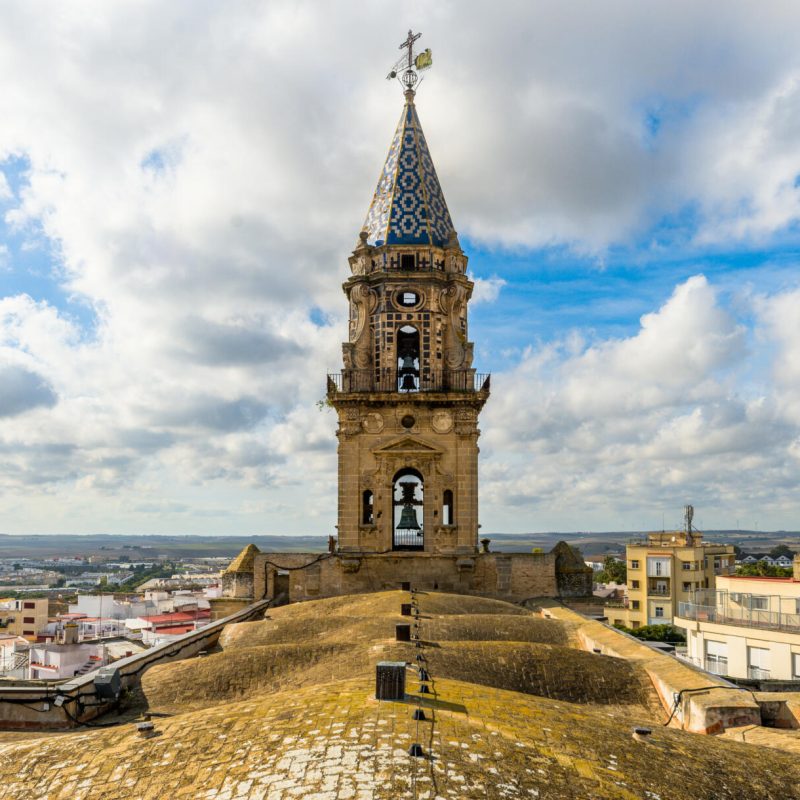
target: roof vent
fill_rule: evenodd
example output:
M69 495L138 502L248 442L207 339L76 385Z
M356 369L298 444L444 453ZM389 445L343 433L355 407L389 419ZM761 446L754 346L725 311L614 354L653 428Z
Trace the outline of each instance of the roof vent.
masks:
M395 662L383 661L376 664L376 699L380 700L401 701L405 699L405 686L406 662Z
M424 753L422 747L419 743L415 743L410 746L408 753L410 757L420 758L424 757Z
M411 625L407 623L397 623L396 626L396 641L405 642L411 641Z
M157 734L153 721L144 721L137 724L137 732L140 737L144 739L154 738Z

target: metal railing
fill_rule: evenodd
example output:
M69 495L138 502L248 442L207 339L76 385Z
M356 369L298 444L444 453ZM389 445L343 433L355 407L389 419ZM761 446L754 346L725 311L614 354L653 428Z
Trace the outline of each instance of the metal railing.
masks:
M702 605L694 603L680 602L678 606L678 617L700 622L707 622L742 627L748 627L796 632L800 632L800 614L793 614L725 605Z
M341 373L328 373L328 395L338 392L400 392L406 394L422 392L489 392L491 375L487 373L477 373L473 370L453 370L423 371L418 375L401 375L398 369L386 369L379 372L372 370L346 370Z
M675 654L678 659L694 665L713 674L724 676L728 675L728 661L727 657L709 655L704 659L700 657L692 656L684 651L676 650Z
M728 660L726 656L721 656L707 655L705 661L705 669L708 671L718 675L728 675Z
M770 671L768 670L752 666L748 666L748 678L754 680L769 680L770 676Z

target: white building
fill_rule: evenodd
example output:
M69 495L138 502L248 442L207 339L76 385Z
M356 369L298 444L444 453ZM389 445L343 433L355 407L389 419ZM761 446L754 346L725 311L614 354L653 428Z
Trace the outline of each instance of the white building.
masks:
M10 634L0 634L0 677L8 678L25 679L27 675L29 641L23 637Z
M800 681L800 558L795 558L793 577L777 578L754 576L720 576L715 590L698 590L692 602L681 603L674 624L684 629L687 636L687 657L696 664L712 672L736 679L792 681Z
M103 666L105 662L103 646L88 644L48 644L31 646L29 653L29 669L28 680L59 680L81 675Z

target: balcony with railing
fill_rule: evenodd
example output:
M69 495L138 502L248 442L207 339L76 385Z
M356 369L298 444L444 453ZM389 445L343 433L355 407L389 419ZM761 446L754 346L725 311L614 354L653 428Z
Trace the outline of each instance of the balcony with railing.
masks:
M800 614L784 613L777 611L765 610L724 603L710 605L687 602L679 602L678 607L678 617L688 620L741 627L756 628L783 631L794 633L800 633Z
M711 673L722 676L728 676L728 659L724 656L707 655L704 659L700 657L692 656L684 651L676 651L676 657L681 660L694 665Z
M671 595L670 582L668 579L661 579L657 580L648 580L647 591L648 596L661 597L668 597Z
M770 680L770 672L769 670L753 666L748 666L748 678L752 680Z
M473 370L444 370L430 371L424 370L419 374L410 375L397 369L371 370L351 370L328 374L328 396L340 393L367 392L398 392L410 395L421 392L451 392L468 393L489 392L491 375L487 373L477 373Z

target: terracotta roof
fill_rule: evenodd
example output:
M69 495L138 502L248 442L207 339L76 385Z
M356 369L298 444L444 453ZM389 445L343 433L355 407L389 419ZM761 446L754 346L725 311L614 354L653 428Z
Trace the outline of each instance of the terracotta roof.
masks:
M157 629L157 634L166 634L175 635L182 634L190 632L194 630L194 625L185 625L187 626L182 626L162 627Z
M201 618L205 618L210 616L210 611L204 610L187 612L176 612L140 617L144 621L149 622L156 626L163 624L192 622Z

